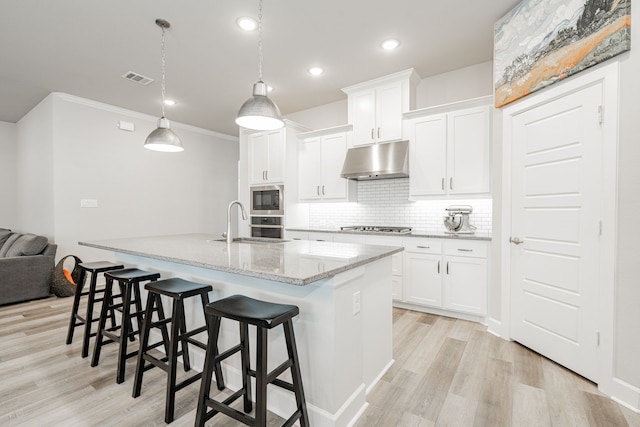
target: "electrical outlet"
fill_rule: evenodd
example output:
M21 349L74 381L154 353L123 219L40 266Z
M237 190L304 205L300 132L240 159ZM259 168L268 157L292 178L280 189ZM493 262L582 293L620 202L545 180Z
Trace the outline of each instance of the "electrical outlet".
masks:
M358 314L360 312L361 308L361 295L360 291L358 291L353 293L353 314L354 316Z
M80 202L80 207L85 208L97 208L98 206L98 200L94 199L81 199Z

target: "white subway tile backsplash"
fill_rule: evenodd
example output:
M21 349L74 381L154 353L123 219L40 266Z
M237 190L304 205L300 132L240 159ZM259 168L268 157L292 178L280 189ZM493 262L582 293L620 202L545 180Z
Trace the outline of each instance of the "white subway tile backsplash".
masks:
M410 226L416 229L444 230L442 219L446 212L445 208L451 205L462 204L473 206L473 212L470 217L471 224L477 227L478 231L491 233L492 229L492 199L444 200L422 201L412 202L408 201L409 193L409 178L366 181L358 181L358 203L321 203L309 205L309 226L314 227L336 227L348 225L395 226Z

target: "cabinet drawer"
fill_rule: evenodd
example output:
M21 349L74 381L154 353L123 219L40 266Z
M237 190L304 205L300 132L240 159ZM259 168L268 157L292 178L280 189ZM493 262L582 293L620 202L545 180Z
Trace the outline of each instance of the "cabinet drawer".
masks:
M443 249L444 255L455 256L462 256L483 258L487 258L487 243L482 241L464 240L448 240L444 242Z
M439 239L408 238L407 238L404 241L405 247L405 251L410 252L424 253L433 254L441 254L442 250L442 241Z

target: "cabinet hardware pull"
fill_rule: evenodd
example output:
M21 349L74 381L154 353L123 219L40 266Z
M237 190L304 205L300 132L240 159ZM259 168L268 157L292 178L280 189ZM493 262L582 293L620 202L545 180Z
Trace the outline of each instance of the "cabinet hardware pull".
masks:
M325 185L322 185L322 194L324 197L325 193Z
M263 169L262 175L262 179L265 180L266 180L265 176L265 172Z
M269 170L265 171L265 177L266 179L264 180L268 180L268 171Z
M453 183L452 185L453 179L451 176L450 181L450 188L452 191L453 187Z
M445 189L444 184L445 178L443 177L441 181L441 187L444 192Z
M449 261L447 261L446 268L446 273L448 276L449 272Z
M460 248L456 249L459 251L466 252L473 252L473 249L469 249Z
M437 268L437 273L440 274L440 261L438 261Z
M377 136L379 140L380 138L380 127L378 127L377 130Z
M374 138L374 128L371 128L371 140L375 139Z
M317 189L317 194L319 197L320 193L320 187L318 184Z
M415 246L418 248L425 249L430 249L430 246L426 246L419 245Z

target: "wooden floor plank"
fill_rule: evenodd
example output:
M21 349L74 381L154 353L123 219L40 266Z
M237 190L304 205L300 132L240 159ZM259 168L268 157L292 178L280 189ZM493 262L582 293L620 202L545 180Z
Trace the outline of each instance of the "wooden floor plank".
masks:
M394 357L395 363L368 395L369 406L354 427L519 426L526 425L640 427L640 415L616 403L598 392L596 385L516 343L503 340L486 332L486 327L476 323L400 309L393 309ZM99 366L90 368L90 358L81 358L81 328L77 330L72 345L65 345L67 326L72 298L52 298L0 307L0 426L164 426L166 374L156 368L145 374L141 397L131 398L135 359L128 360L125 384L115 384L116 346L104 346ZM195 418L195 405L199 384L195 383L177 393L175 426L192 426ZM243 425L219 415L208 422L208 426L235 427ZM269 413L268 427L280 425L283 419Z

